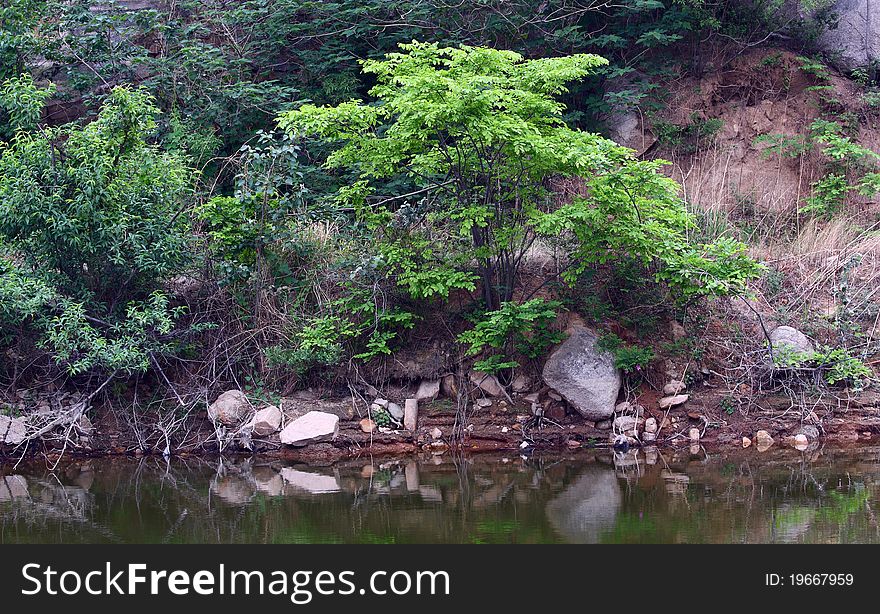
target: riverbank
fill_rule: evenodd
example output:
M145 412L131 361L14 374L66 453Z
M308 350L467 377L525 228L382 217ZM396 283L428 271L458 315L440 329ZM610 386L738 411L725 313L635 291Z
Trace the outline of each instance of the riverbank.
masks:
M793 407L790 396L768 395L753 398L750 408L733 412L726 403L728 393L712 387L712 378L677 392L687 400L670 407L662 407L662 394L649 389L616 405L614 418L598 422L586 420L566 405L552 389L475 398L464 413L458 410L457 400L440 395L419 401L416 429L408 429L393 423L379 427L374 420L377 404L358 396L346 397L306 390L280 400L278 407L250 401L236 420L226 425L210 418L211 408L185 416L168 435L178 443L170 453L177 456L252 455L257 458L310 462L329 462L366 457L402 457L419 454L511 452L524 454L609 448L638 448L730 450L753 447L761 452L771 448L815 449L820 443L851 446L873 445L880 436L880 393L872 391L842 391L833 397L803 398L803 407ZM44 457L53 462L63 456L81 457L162 455L165 451L158 446L144 446L135 426L125 420L129 413L109 406L92 409L90 419L84 414L70 427L26 446L6 446L3 451L8 463L24 456ZM289 445L282 441L285 430L302 418L317 414L330 417L330 432L313 434L311 440ZM275 428L254 428L256 416L265 415L267 408L279 412ZM155 428L155 422L147 426L150 415L143 415L143 430ZM418 391L397 389L398 395L414 394ZM399 403L384 400L393 407Z

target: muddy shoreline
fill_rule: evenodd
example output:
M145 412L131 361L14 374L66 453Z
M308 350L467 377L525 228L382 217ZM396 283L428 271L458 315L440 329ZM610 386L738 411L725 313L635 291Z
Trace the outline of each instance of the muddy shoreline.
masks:
M756 452L784 448L813 450L821 444L856 448L877 444L880 439L880 394L868 391L834 399L834 406L814 404L808 413L792 407L788 398L766 396L746 413L728 415L710 392L694 395L688 403L664 410L644 408L634 435L624 444L616 427L593 423L569 412L538 423L523 404L496 400L469 415L466 424L459 424L450 403L427 404L415 430L377 429L368 433L361 428L362 416L350 399L285 400L285 416L295 416L313 408L340 416L338 433L333 440L297 447L282 445L277 434L242 442L229 432L222 446L207 415L195 415L190 426L197 444L175 447L169 455L183 457L251 456L260 459L323 464L368 457L407 457L417 454L484 454L488 453L555 454L615 448L653 448L715 453L753 448ZM112 411L99 410L86 440L69 441L65 447L58 442L32 442L25 450L8 448L0 451L0 466L14 464L24 457L41 458L54 463L61 457L80 458L162 456L164 451L155 446L146 450L128 437ZM652 417L658 426L655 441L644 441L644 422ZM798 446L793 437L800 432L817 433L803 446ZM765 430L773 442L758 442L756 432ZM695 428L700 432L699 439L691 439Z

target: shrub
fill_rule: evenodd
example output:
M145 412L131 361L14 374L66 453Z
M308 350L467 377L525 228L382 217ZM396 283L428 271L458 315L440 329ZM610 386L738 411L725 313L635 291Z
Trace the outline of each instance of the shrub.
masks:
M21 122L13 139L0 149L0 237L17 269L12 283L4 283L4 313L27 314L42 331L42 345L73 373L95 368L145 370L149 353L168 349L158 338L168 335L179 310L169 309L167 299L158 292L162 279L181 269L190 255L187 209L191 173L177 156L165 153L148 141L159 114L144 91L116 88L110 93L96 120L83 127L75 125L27 130ZM16 296L15 287L43 288L31 296ZM44 95L33 93L26 95L37 108ZM25 77L17 82L23 89L35 88Z

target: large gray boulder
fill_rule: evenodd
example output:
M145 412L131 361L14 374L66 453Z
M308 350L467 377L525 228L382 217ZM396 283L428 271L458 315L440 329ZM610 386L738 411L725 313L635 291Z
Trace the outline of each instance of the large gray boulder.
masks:
M250 404L245 394L239 390L229 390L220 395L216 401L209 406L208 411L209 418L215 423L219 423L229 427L237 426L250 412Z
M818 43L828 56L830 61L840 69L845 71L869 67L880 58L880 0L838 0L829 8L833 17L830 24L819 37Z
M312 411L288 424L280 433L280 440L282 444L301 447L313 443L325 442L334 440L338 434L339 424L339 417L333 414L317 411Z
M622 380L621 374L614 364L614 358L611 353L600 349L597 344L598 338L595 333L584 327L575 327L570 331L570 335L550 356L546 362L543 371L543 378L547 385L551 386L575 409L587 420L596 421L605 420L612 417Z
M812 24L820 33L815 43L832 65L843 71L851 71L857 68L868 68L880 58L880 0L831 0L818 3L805 3L801 0L787 0L782 9L784 19L792 20L802 20L808 24Z
M803 354L813 354L814 348L810 341L801 331L789 326L778 326L770 332L769 336L774 352L774 358L777 363L787 361L796 355Z

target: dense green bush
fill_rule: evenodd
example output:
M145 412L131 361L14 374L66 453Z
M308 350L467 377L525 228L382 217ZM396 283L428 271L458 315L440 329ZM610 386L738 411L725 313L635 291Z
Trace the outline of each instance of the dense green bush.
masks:
M166 349L160 338L168 335L179 310L169 309L167 299L157 292L163 279L181 270L191 252L187 205L191 200L191 172L177 155L165 153L149 140L156 126L157 110L146 92L118 87L111 92L96 119L84 126L72 125L56 128L23 129L31 121L13 121L19 129L9 143L0 147L0 240L5 245L8 270L15 272L11 280L3 283L3 312L20 314L11 323L27 315L43 333L43 345L74 373L101 366L113 370L141 370L147 367L147 353ZM27 79L18 80L16 88L31 87L30 99L39 105L40 97ZM28 287L41 289L29 297L21 290Z

